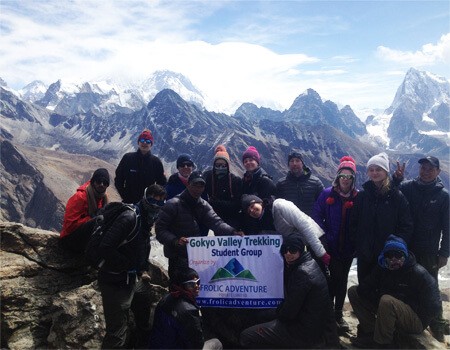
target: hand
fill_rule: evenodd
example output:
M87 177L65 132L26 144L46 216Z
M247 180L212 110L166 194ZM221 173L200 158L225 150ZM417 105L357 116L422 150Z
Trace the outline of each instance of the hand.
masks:
M402 164L404 165L400 165L399 161L397 161L397 168L394 173L394 175L397 179L402 180L404 177L405 163Z
M234 235L241 236L241 237L245 236L244 232L240 230L241 231L234 231Z
M142 281L146 282L150 282L151 281L151 277L148 273L147 271L143 271L141 277Z
M439 269L447 265L448 259L449 258L445 257L439 255L438 258L438 269Z
M177 242L178 245L183 246L187 245L188 243L188 238L184 237L180 237Z
M326 267L328 267L330 263L331 258L329 254L326 251L325 253L321 258L321 260Z

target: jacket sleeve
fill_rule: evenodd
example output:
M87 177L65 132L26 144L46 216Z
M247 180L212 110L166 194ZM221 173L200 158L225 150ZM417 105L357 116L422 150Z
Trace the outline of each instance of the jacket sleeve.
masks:
M286 297L283 302L277 310L277 316L281 321L288 322L294 320L298 317L299 312L303 305L305 299L311 288L311 284L310 280L308 276L304 275L304 272L296 271L296 276L292 276L290 280L295 279L294 281L290 281L290 284L286 293Z
M358 286L357 289L358 295L372 303L374 305L378 305L381 296L379 286L380 288L380 281L382 277L382 268L377 265L368 276L365 277Z
M117 190L122 199L124 198L125 194L125 183L127 167L126 157L124 156L123 156L116 169L114 183Z
M159 158L155 158L158 160L155 163L155 171L156 183L162 186L165 186L167 182L167 179L165 175L163 165L160 159Z
M234 235L235 229L229 225L224 222L215 212L209 203L208 204L205 200L205 204L203 216L203 220L202 224L213 231L215 235Z
M178 238L175 234L171 232L171 226L176 217L177 212L176 207L173 202L167 202L160 210L158 217L155 223L155 231L156 237L159 242L164 245L169 245L174 243Z
M202 349L204 344L204 339L203 334L201 317L198 309L192 306L188 308L179 314L179 320L182 325L182 330L181 335L183 339L183 343L186 344L188 349Z
M321 193L314 204L311 216L314 221L323 229L321 230L325 230L325 200L327 200L323 197L327 196L323 190Z
M439 255L443 257L449 257L450 244L449 231L449 196L448 192L444 192L446 196L444 199L443 205L441 209L441 215L440 213L441 220L442 234L442 238L440 247L439 251Z
M418 277L421 280L417 280L416 288L417 292L417 296L419 299L419 307L417 313L422 322L424 329L428 326L433 318L437 315L442 312L442 306L439 288L437 283L435 279L421 266L417 268L418 273Z
M399 197L398 204L399 206L398 213L396 229L396 233L399 237L403 238L409 246L413 231L413 223L408 202L405 196L399 191L398 192Z
M354 201L354 205L351 211L349 221L349 238L351 243L356 247L357 247L358 237L358 227L359 223L360 211L362 210L362 206L363 202L364 192L360 191L362 192L359 192Z
M92 219L88 214L87 197L86 192L77 191L68 201L66 207L63 223L63 230L68 234L74 231L83 224L87 222Z
M275 196L276 192L276 187L272 180L269 177L265 176L261 176L261 177L258 183L258 196L262 199L268 199L272 196Z

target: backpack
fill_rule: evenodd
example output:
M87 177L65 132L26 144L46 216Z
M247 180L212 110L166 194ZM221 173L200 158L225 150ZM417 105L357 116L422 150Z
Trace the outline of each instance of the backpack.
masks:
M85 250L85 256L88 264L96 268L101 268L106 260L100 257L98 250L105 233L111 228L118 216L127 210L132 210L135 214L136 221L134 227L123 242L119 244L118 248L132 241L138 235L139 229L139 216L134 206L120 202L111 202L99 211L91 237L90 237Z

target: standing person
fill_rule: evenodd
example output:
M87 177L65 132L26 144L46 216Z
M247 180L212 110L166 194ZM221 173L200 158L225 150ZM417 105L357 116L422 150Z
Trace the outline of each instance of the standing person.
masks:
M304 163L302 155L297 151L293 150L288 156L288 164L289 170L286 177L278 181L276 185L276 194L277 198L282 198L292 202L303 212L308 215L311 215L314 204L324 187L320 179L313 175L312 174L310 169Z
M189 177L195 167L195 165L190 155L185 154L181 154L177 159L176 163L176 167L178 171L170 176L166 185L167 196L167 200L171 199L185 190L188 182Z
M421 265L438 281L438 273L439 269L447 265L450 247L449 234L449 194L439 177L440 171L440 165L438 157L428 156L418 160L420 165L418 178L401 183L400 190L408 200L414 225L414 229L410 245L412 250L417 258L417 262ZM430 324L430 328L434 337L441 342L445 341L444 334L445 321L440 313Z
M110 182L110 178L107 169L101 168L95 170L90 180L85 183L78 188L75 194L70 197L67 203L64 216L62 230L60 234L61 243L64 248L77 253L83 252L92 233L96 222L93 218L97 215L98 209L104 207L108 202L108 197L106 191Z
M207 332L204 331L204 325L200 311L200 307L196 304L196 297L198 297L200 290L200 279L198 273L191 268L183 268L178 271L173 278L171 292L162 298L156 307L149 347L151 349L202 349L219 350L223 348L221 343L217 338L207 339Z
M239 218L240 206L240 201L242 194L242 179L230 172L230 158L225 146L220 145L216 147L213 163L213 169L205 172L204 175L206 183L205 191L208 196L208 201L218 215L227 223L231 226L237 228L241 226Z
M305 251L305 247L299 235L291 234L284 238L280 251L285 263L284 274L284 300L276 311L276 320L256 325L243 330L240 336L240 343L243 348L253 348L257 349L266 348L316 348L323 343L324 333L331 308L331 304L326 280L315 260L311 257L310 253Z
M168 258L169 262L168 271L170 280L174 277L174 273L178 270L189 266L186 246L190 237L197 237L207 235L201 230L202 225L214 231L215 234L222 235L233 235L238 233L235 229L224 222L214 211L208 202L200 197L203 192L205 187L205 180L203 175L200 171L195 171L189 176L187 188L180 194L168 201L161 210L155 225L156 238L160 243L164 245L164 255Z
M334 304L335 317L337 325L340 331L346 332L350 330L348 325L343 318L343 307L347 291L347 286L348 276L355 252L354 245L350 242L349 233L349 221L350 215L357 192L355 188L356 174L356 164L353 158L349 156L345 156L340 159L340 163L338 167L337 174L332 184L332 186L323 190L313 207L312 217L319 225L325 233L321 239L324 244L325 248L331 257L329 266L330 276L328 280L329 286L330 296Z
M275 194L276 188L271 178L260 166L261 158L259 153L254 146L250 146L243 154L242 158L244 167L246 171L243 177L243 194L248 194L255 195L262 199L268 199Z
M413 224L409 209L408 203L405 197L397 188L392 185L389 175L389 162L387 154L383 152L370 158L367 164L367 173L370 179L363 184L363 190L360 191L354 202L354 206L350 218L350 237L355 246L356 252L358 281L361 282L371 271L377 265L377 258L383 247L388 235L393 233L409 242L413 231Z
M415 257L408 249L404 240L394 235L390 235L387 240L378 258L378 264L370 274L357 285L353 286L349 289L349 299L355 314L359 321L357 337L351 339L353 345L359 348L382 349L382 348L391 349L397 348L394 337L394 331L415 334L421 334L433 317L441 311L441 305L439 289L435 280L421 265L417 264Z
M145 188L155 183L164 186L167 181L161 160L157 157L151 154L151 150L154 138L150 130L144 129L138 138L138 150L135 152L126 153L121 160L116 170L116 176L114 182L115 186L121 197L123 202L128 203L137 203L141 198Z

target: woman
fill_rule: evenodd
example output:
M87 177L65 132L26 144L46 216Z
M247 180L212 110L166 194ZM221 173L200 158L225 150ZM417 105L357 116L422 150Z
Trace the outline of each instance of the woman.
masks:
M194 163L189 155L185 154L182 154L177 158L176 165L178 171L170 176L166 185L167 199L168 200L174 197L179 194L186 189L187 182L190 175L195 167Z
M383 152L370 158L367 164L367 172L369 180L363 184L363 190L360 191L354 202L354 207L350 219L350 237L356 248L358 281L361 282L371 271L377 265L377 258L381 251L387 238L391 233L403 238L408 245L413 229L413 222L410 214L408 202L402 193L397 188L392 185L389 175L389 162L387 154Z
M356 165L354 159L349 156L341 157L336 176L331 187L324 189L315 203L313 208L312 217L323 230L325 233L321 239L324 244L325 248L331 257L329 268L330 273L330 277L328 281L331 300L334 301L334 305L335 317L338 328L344 332L349 331L349 326L343 318L343 305L346 297L348 276L355 252L354 245L350 242L349 233L349 219L357 192L355 188L356 174Z
M205 190L208 196L208 201L218 215L227 223L231 226L238 229L240 228L239 211L240 213L240 199L242 195L242 179L230 172L230 158L225 147L222 145L216 146L213 165L213 169L205 172L204 175L206 182Z

